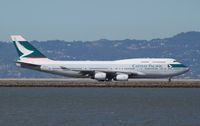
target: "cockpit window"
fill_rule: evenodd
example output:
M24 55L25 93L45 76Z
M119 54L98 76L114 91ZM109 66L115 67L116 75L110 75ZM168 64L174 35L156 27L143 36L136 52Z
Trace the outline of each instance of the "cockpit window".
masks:
M173 62L177 62L175 59Z

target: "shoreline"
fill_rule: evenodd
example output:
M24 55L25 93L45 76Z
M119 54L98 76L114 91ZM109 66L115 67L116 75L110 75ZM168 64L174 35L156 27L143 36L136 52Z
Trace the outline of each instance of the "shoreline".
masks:
M7 78L3 79L0 79L0 87L134 87L143 87L152 88L156 87L161 88L200 88L200 80L187 80L183 79L183 80L179 79L171 80L173 81L169 82L165 79L132 79L128 81L121 81L103 82L99 82L95 80L87 79L71 79L45 78L22 78L24 79L16 78Z

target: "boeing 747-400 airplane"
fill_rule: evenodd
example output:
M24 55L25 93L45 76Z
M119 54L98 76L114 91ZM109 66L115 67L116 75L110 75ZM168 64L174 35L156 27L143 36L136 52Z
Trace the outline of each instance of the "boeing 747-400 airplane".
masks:
M170 82L172 77L188 72L189 68L173 59L169 58L145 58L127 59L111 61L57 61L49 59L43 54L34 47L20 35L14 35L10 37L14 43L14 44L19 55L19 59L17 60L16 65L21 67L50 73L55 74L61 75L69 77L84 78L88 78L95 79L99 81L109 81L113 80L118 81L126 81L131 78L169 78Z

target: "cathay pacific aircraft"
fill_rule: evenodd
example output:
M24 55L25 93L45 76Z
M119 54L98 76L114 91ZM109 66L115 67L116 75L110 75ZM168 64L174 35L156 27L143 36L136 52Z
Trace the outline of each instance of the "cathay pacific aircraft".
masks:
M19 59L17 60L16 65L25 68L46 72L54 74L61 75L69 77L82 78L88 78L95 79L99 81L113 81L111 80L120 81L126 81L131 78L168 78L170 82L172 77L183 74L189 70L189 68L173 59L169 58L142 58L128 59L109 61L58 61L52 60L48 58L34 47L20 35L12 35L11 38L14 44L19 55Z

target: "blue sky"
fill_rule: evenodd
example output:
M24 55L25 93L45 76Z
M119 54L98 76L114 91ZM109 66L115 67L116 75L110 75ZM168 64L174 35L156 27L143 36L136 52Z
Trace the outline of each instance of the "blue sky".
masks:
M199 14L200 10L200 0L0 0L0 40L9 41L9 36L12 34L20 34L31 40L50 40L55 39L71 41L74 40L96 40L104 38L113 40L124 39L142 39L163 38L171 36L181 32L194 31L200 31L200 18Z

